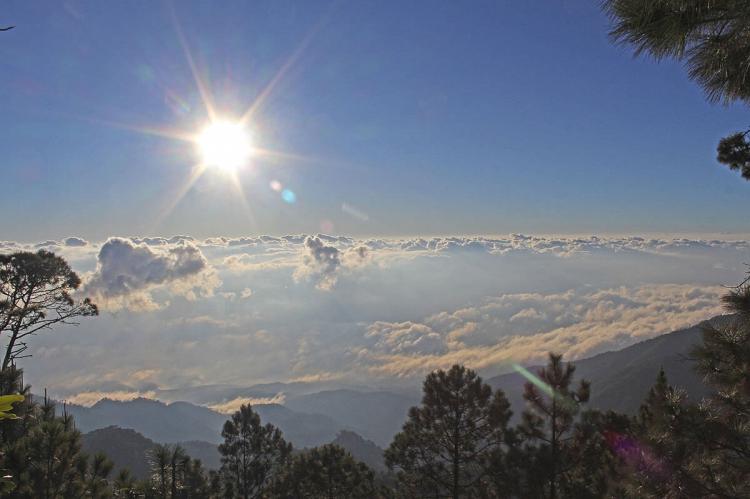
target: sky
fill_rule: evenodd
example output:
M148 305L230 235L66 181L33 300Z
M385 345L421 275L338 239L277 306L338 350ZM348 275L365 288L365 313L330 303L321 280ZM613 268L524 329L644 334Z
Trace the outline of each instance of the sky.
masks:
M748 125L745 107L710 105L679 63L634 58L629 48L613 46L607 38L608 21L596 2L560 1L443 3L427 2L230 2L111 2L39 2L4 1L0 19L17 27L0 40L4 78L0 81L2 172L12 187L0 200L2 238L31 242L74 235L101 240L112 235L137 236L184 234L199 237L322 232L374 236L534 233L748 233L747 185L713 159L718 138ZM208 171L181 197L180 192L198 159L194 144L143 132L149 130L199 131L209 120L195 75L219 115L233 120L260 101L250 124L256 146L283 154L253 157L237 174L238 189L223 175ZM296 195L294 204L286 203L269 185L274 179Z
M16 27L0 34L0 103L3 191L0 197L0 252L47 249L64 256L84 281L79 296L91 296L100 307L100 316L35 337L23 366L29 381L75 403L92 403L101 398L165 397L171 390L210 384L244 386L273 381L398 388L415 386L431 370L462 362L488 376L507 371L513 363L539 363L550 350L575 360L667 333L722 313L719 297L742 277L750 258L749 185L713 158L719 138L747 126L745 106L710 105L679 63L638 58L607 39L608 20L593 1L393 2L357 1L7 2L0 9L0 24ZM251 144L243 161L218 164L201 132L216 123L227 123ZM228 400L200 400L207 405L236 406Z

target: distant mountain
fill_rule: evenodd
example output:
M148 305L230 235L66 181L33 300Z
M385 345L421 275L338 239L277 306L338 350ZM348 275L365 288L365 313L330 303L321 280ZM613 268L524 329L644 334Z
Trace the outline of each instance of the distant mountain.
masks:
M149 452L157 443L132 429L121 428L116 426L109 426L82 434L82 448L87 454L104 453L115 465L115 470L126 468L136 477L140 479L148 478L149 472ZM218 447L212 443L200 441L177 442L193 459L200 459L204 466L209 469L218 469L221 465Z
M366 440L356 433L349 431L341 431L331 443L338 445L346 450L356 459L366 464L375 471L382 472L386 471L386 467L384 461L383 450L370 440Z
M148 453L156 443L133 430L120 428L113 425L82 434L82 448L86 453L91 454L102 452L115 464L115 470L126 468L136 477L140 479L145 479L149 475Z
M419 393L409 396L387 392L360 392L352 390L332 390L290 398L285 405L265 404L252 406L264 422L270 422L281 429L286 439L298 448L311 447L331 442L343 430L354 431L381 446L387 446L395 433L400 430L409 408L419 402ZM168 404L151 399L139 398L129 401L116 401L104 399L89 407L68 405L67 409L75 418L77 427L83 432L114 426L133 429L155 442L174 443L196 440L217 444L221 442L221 430L228 416L204 407L185 402L175 402Z
M89 408L75 405L67 405L67 411L74 416L79 431L86 432L111 426L133 429L155 442L178 443L198 440L214 444L221 443L221 428L229 417L206 408L185 402L176 402L169 404L149 399L140 398L130 401L115 401L104 399ZM300 413L283 406L275 404L253 406L254 410L259 414L263 422L270 422L281 429L286 439L298 448L314 446L330 442L342 428L342 424L324 415Z
M284 383L280 382L257 384L249 386L242 386L223 384L205 385L172 389L154 390L155 398L166 402L177 401L184 401L199 405L208 406L240 398L255 399L272 398L280 394L289 397L304 395L332 389L351 389L357 391L368 391L373 390L368 387L353 385L343 385L339 382L333 381L312 381L310 382L294 382Z
M146 437L158 442L170 443L194 440L199 440L218 443L220 439L221 428L228 417L209 409L184 402L176 402L168 404L148 399L140 398L130 401L116 401L104 399L89 407L69 405L68 410L74 417L78 428L83 432L111 426L134 429Z
M281 429L285 438L298 448L316 446L327 443L334 439L341 427L340 423L325 415L319 414L310 414L294 411L284 406L275 404L253 406L254 410L260 415L262 421L271 423Z
M365 446L352 435L381 448L387 447L406 419L409 407L419 403L420 393L417 388L411 393L347 389L326 390L308 393L313 385L273 383L244 389L222 385L184 389L184 393L196 399L208 399L220 395L231 397L239 393L274 394L290 389L284 405L266 404L253 406L264 422L269 422L279 427L296 448L312 447L340 439L351 447L350 452ZM690 349L701 341L700 325L657 337L623 349L576 361L576 375L592 382L591 407L634 414L653 383L660 367L664 367L671 384L685 389L691 398L699 399L709 392L693 369L688 357ZM218 462L214 448L221 440L221 429L228 416L189 402L165 403L145 398L124 402L103 400L91 407L67 406L80 430L86 432L114 425L135 430L152 441L168 443L198 441L203 442L190 454L200 458L209 466ZM517 372L487 379L489 385L505 390L517 417L524 408L522 396L525 379ZM363 449L358 458L367 462L365 456L369 451L374 455L377 451L371 448L366 453Z
M605 410L613 410L630 414L636 413L648 391L655 381L659 368L663 367L668 379L671 384L685 389L690 398L698 400L709 393L699 375L694 372L693 363L689 358L690 349L701 342L701 325L670 333L644 341L618 351L608 352L575 362L577 379L588 379L591 383L591 392L590 407ZM516 416L525 408L522 396L525 380L519 373L511 373L487 379L487 383L496 388L501 388L509 399ZM531 372L535 372L539 367L530 367Z
M418 403L421 395L417 392L410 396L383 391L367 392L362 392L350 390L333 390L288 398L285 403L287 407L300 412L323 414L334 420L338 421L341 429L350 429L382 446L387 446L395 433L399 431L405 420L410 407Z

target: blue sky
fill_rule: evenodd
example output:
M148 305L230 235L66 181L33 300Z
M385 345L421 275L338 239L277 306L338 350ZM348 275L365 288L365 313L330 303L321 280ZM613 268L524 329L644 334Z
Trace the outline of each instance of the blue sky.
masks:
M679 64L633 58L628 48L614 47L607 38L607 21L595 2L566 1L492 2L214 2L30 2L4 1L0 21L18 26L0 37L3 77L0 81L2 172L6 187L0 200L0 239L31 241L75 235L101 240L111 235L189 234L195 237L327 232L360 235L543 233L750 232L746 211L750 185L713 161L718 138L748 125L745 106L710 106ZM131 128L153 127L197 131L208 120L177 33L179 27L221 115L240 116L293 55L299 53L252 121L256 145L294 155L283 160L256 159L239 173L247 211L225 176L208 171L168 214L168 207L196 159L193 145L137 132ZM296 193L296 203L284 203L268 184L275 179ZM368 216L366 220L341 210L343 202Z

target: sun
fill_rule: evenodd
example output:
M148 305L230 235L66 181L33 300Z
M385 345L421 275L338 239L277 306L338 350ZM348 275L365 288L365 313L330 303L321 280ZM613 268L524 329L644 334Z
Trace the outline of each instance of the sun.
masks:
M196 140L203 164L207 167L217 168L224 171L232 172L245 165L249 160L253 151L250 132L240 124L227 121L217 121L206 126L198 136Z

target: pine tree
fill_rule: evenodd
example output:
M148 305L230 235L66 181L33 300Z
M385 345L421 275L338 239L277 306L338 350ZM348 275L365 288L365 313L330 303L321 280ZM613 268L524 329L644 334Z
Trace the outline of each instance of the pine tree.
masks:
M82 455L80 459L79 471L83 481L84 497L95 499L103 499L112 497L113 492L109 482L109 477L115 465L103 453L98 453L90 458Z
M183 472L183 483L181 495L179 497L187 499L194 499L214 497L213 493L210 487L209 478L200 460L198 459L188 459L185 464Z
M46 499L76 497L104 498L113 496L108 481L108 476L112 469L112 464L106 457L98 455L91 459L81 452L80 433L75 429L72 418L64 409L62 415L57 416L55 404L45 397L41 405L35 406L25 415L26 423L24 434L3 446L5 465L12 479L14 487L8 498L35 498Z
M724 301L731 315L715 319L703 327L703 342L692 351L697 369L713 389L713 395L698 403L688 400L685 393L670 386L662 370L659 374L656 383L646 398L628 436L629 452L623 456L624 465L631 473L622 480L629 497L750 497L750 291L746 282L725 296Z
M685 497L689 490L698 496L702 495L700 489L695 488L689 470L689 463L694 447L689 436L680 434L682 425L677 423L690 409L684 393L670 386L664 371L660 369L654 386L650 389L639 410L638 414L611 442L619 457L622 471L620 483L623 497L641 498Z
M151 478L146 485L146 495L165 499L207 498L214 496L210 490L208 477L200 460L191 458L180 445L158 444L149 451L149 459L151 470ZM126 484L123 488L135 489L135 485L131 482L126 482L129 476L125 475Z
M421 405L410 409L408 419L385 453L386 464L398 473L399 485L409 497L450 497L454 499L474 497L484 488L484 482L490 473L490 465L500 465L497 455L509 441L507 425L511 415L508 401L500 390L495 392L474 372L462 366L455 365L448 371L439 370L428 375L423 385L423 396Z
M750 497L750 285L747 280L723 297L725 307L731 315L703 327L703 344L694 349L693 355L697 363L697 370L714 390L714 394L683 417L685 427L691 426L685 430L697 443L698 451L693 453L694 460L700 459L700 463L694 463L693 475L704 489L716 494L739 497Z
M186 468L189 463L189 458L182 447L178 445L176 445L170 448L169 465L170 489L170 498L175 499L178 497L178 491L181 487L184 479L184 475Z
M700 84L711 101L723 101L727 103L738 100L750 103L750 56L750 3L743 0L605 0L604 7L615 23L610 35L617 41L633 45L637 54L646 53L658 58L674 58L685 61L689 71L689 76ZM719 162L728 165L730 169L740 171L743 178L750 181L750 143L747 139L749 131L735 133L722 139L717 149Z
M137 482L131 473L129 469L126 468L119 470L113 481L113 493L115 497L129 499L136 496Z
M170 471L170 464L172 455L172 451L169 445L163 444L156 444L149 452L148 456L151 472L153 488L159 495L160 499L166 499L169 497Z
M63 258L45 250L41 250L35 253L27 252L18 252L10 254L0 254L0 333L5 339L5 351L3 356L1 369L5 370L11 367L15 359L27 356L27 339L36 333L59 324L76 324L76 318L97 315L98 307L87 298L77 302L72 295L80 286L81 280Z
M582 379L576 388L572 388L575 368L571 363L562 363L562 356L550 353L547 366L539 371L537 376L530 375L531 380L524 385L524 397L528 408L523 412L519 432L524 441L523 451L525 464L522 470L522 488L527 495L553 499L561 497L601 497L608 487L608 449L599 431L598 416L593 413L581 413L581 407L588 401L590 394L590 384Z
M299 498L316 499L375 499L378 495L374 482L374 474L365 464L357 461L344 449L336 445L330 444L308 450L294 456L274 480L272 497L279 499L295 499Z
M615 40L634 45L637 53L647 53L659 58L671 57L685 60L691 78L700 83L712 101L741 99L750 102L750 82L746 77L750 69L750 58L746 57L750 49L750 4L744 1L732 0L606 0L603 5L615 22L611 35Z
M225 497L246 499L260 497L266 491L275 473L287 462L293 447L285 441L280 430L270 424L262 425L259 415L248 405L243 405L225 424L222 431L223 443L218 447L222 457L221 473Z

